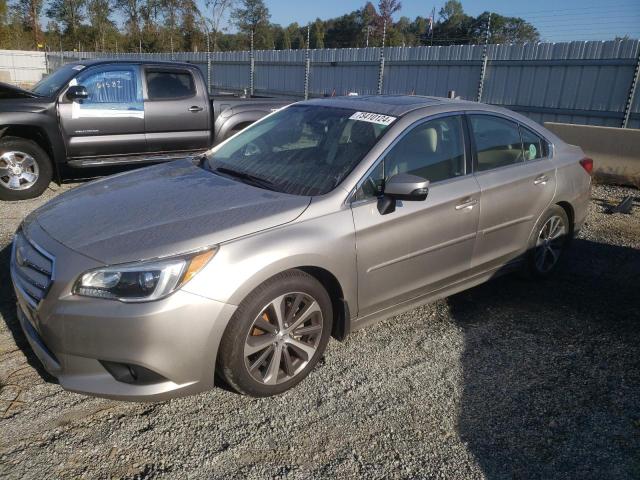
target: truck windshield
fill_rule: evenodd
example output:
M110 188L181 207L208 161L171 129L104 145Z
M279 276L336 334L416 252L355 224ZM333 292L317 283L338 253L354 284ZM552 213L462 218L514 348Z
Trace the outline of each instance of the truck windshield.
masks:
M278 112L248 128L209 154L208 163L210 169L224 175L230 175L241 180L278 191L298 195L322 195L334 189L353 169L373 146L395 118L387 116L339 108L307 105L294 105Z
M71 79L82 67L78 65L65 65L50 75L44 78L36 84L31 90L38 95L49 97L55 94L62 87L70 81Z

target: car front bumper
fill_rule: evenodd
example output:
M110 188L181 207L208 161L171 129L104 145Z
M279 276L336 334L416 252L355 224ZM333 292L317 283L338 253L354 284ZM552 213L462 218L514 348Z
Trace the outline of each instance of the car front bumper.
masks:
M48 372L55 376L65 389L92 395L125 400L156 401L195 393L213 388L217 350L226 326L237 307L180 290L162 300L143 303L127 303L72 295L73 284L79 274L101 264L65 247L54 240L35 223L31 223L21 235L55 259L54 276L44 298L37 303L21 286L21 273L14 250L11 259L11 276L17 299L18 316L22 329L34 352ZM105 366L113 365L153 372L144 381L133 378L124 381Z

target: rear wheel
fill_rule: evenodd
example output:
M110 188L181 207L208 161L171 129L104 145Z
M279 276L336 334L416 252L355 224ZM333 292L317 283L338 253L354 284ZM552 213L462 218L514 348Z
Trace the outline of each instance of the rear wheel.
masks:
M568 217L564 209L558 205L554 205L542 216L536 225L533 235L530 241L527 263L527 267L528 273L534 277L541 278L547 277L556 270L562 259L569 240L571 231Z
M19 200L37 197L45 190L51 181L53 172L50 160L45 151L36 143L30 140L17 137L8 137L0 140L0 200Z
M239 306L222 339L218 357L218 372L229 386L240 393L261 397L279 394L293 387L308 375L324 352L330 336L332 319L332 306L330 298L323 286L313 277L299 270L292 270L275 276L256 289Z

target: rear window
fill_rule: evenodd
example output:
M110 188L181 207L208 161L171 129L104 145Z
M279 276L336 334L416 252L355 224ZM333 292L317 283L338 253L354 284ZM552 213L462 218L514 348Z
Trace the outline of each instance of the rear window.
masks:
M470 115L472 130L475 142L477 153L477 165L478 171L486 171L521 162L523 161L523 153L521 139L518 125L512 122L502 118L488 115Z
M146 71L148 98L152 100L161 99L175 99L195 96L196 92L193 77L190 72L184 71Z
M548 145L546 141L530 130L521 126L520 128L525 160L533 160L546 157L548 156Z

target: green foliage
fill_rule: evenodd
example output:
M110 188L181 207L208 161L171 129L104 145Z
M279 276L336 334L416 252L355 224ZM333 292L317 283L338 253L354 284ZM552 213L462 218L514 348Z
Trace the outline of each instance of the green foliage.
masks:
M301 49L307 47L307 25L292 24L285 26L270 23L270 14L265 0L204 0L204 11L200 11L196 0L0 0L0 42L3 48L34 49L41 43L49 50L80 49L103 51L205 51L209 34L211 49L230 50L249 49L252 32L256 49ZM385 45L392 46L440 45L484 43L490 15L487 11L476 17L466 14L460 0L448 0L439 11L432 35L429 31L429 11L413 19L405 16L398 18L403 4L398 0L379 0L375 4L368 0L361 8L331 19L316 19L310 26L310 48L379 47L382 43L382 30L386 20ZM489 41L493 43L536 42L540 37L536 28L523 19L491 13L491 30ZM238 29L230 34L224 25L230 24ZM44 15L49 20L43 32L41 26Z

